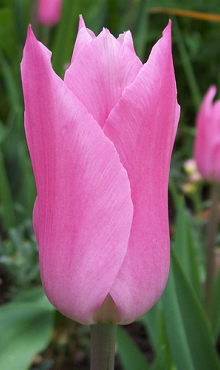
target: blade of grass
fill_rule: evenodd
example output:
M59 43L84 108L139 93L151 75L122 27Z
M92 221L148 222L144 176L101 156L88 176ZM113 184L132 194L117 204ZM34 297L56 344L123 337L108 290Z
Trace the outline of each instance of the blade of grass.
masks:
M16 224L16 219L15 214L11 192L6 172L2 154L1 149L0 152L0 195L2 207L2 219L3 225L6 231L10 228L15 226Z
M21 98L20 91L16 85L14 76L9 64L0 49L0 65L2 69L6 85L9 101L10 105L14 111L18 110L16 109L21 106Z
M215 350L215 345L213 335L205 313L184 271L179 262L174 249L172 247L172 257L171 270L166 289L162 297L165 316L165 320L173 356L178 370L191 369L198 369L202 370L213 369L220 369L220 366L217 354Z
M220 330L220 267L218 271L218 272L214 286L214 292L213 296L214 298L213 307L212 326L215 339L216 339L217 341Z
M52 61L53 67L57 74L62 77L65 71L65 64L70 62L71 56L73 49L75 39L78 26L79 18L79 4L80 4L79 0L71 1L73 0L64 0L62 8L62 16L60 22L58 26L57 32L54 44L52 48Z
M170 370L174 368L174 365L169 343L167 332L165 326L163 308L161 299L144 315L139 319L144 325L149 336L153 347L154 357L153 369L157 370L160 369L168 369Z
M175 364L179 370L194 370L194 367L185 331L183 320L180 309L178 300L176 294L175 279L172 266L171 266L168 282L163 295L162 299L164 310L165 318L165 322L169 339L171 349Z
M143 0L136 4L138 5L137 6L136 17L134 28L134 40L136 52L139 57L145 62L144 60L145 54L145 47L147 40L148 32L149 17L148 8L148 1L144 0Z
M136 345L123 328L119 326L117 330L117 336L116 341L118 348L118 354L124 369L127 370L146 370L150 369L150 367L141 351L140 351Z
M186 79L187 80L192 99L192 100L194 107L196 113L198 109L201 101L201 96L200 92L194 72L186 47L185 48L183 37L177 21L175 17L172 18L173 22L173 34L175 37L177 48L178 48L182 63L183 68L184 68Z
M183 268L191 283L194 288L195 292L200 299L202 296L202 292L199 273L198 264L198 259L196 248L196 242L195 233L192 225L190 222L190 216L186 210L185 205L184 198L178 195L176 226L174 244L175 250L177 254Z
M26 36L28 22L30 7L31 2L27 0L13 0L12 5L13 3L14 18L16 26L17 35L19 36L19 40L22 46L24 44Z

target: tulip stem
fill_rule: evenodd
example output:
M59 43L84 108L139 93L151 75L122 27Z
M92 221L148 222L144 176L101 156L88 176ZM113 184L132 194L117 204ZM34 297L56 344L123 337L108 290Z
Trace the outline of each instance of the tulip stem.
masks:
M209 220L208 225L207 251L206 264L206 269L205 292L205 300L204 304L206 313L211 321L213 306L213 290L215 275L215 253L216 237L218 229L218 212L219 190L219 183L213 183L211 190L211 203Z
M95 325L91 325L91 365L90 370L113 370L114 368L115 348L115 344L117 325L112 323L100 323Z

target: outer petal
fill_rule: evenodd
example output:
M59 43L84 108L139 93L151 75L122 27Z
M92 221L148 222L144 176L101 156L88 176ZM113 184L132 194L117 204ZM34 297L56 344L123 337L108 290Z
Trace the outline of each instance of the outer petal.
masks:
M25 124L27 138L35 175L38 197L35 205L34 216L34 222L39 244L41 277L46 293L53 304L65 315L84 324L89 324L93 322L93 314L103 302L113 283L125 256L130 230L132 215L132 206L129 183L126 172L121 165L118 155L113 145L85 108L74 96L64 83L52 70L47 49L36 40L29 28L22 64L22 75L25 103Z
M122 97L111 113L103 129L105 133L114 143L123 165L128 172L131 188L131 194L134 207L134 214L128 250L125 259L110 293L116 304L121 315L121 324L128 324L149 310L162 293L166 283L169 267L169 235L167 201L168 178L171 153L179 115L179 108L176 98L176 87L172 61L171 46L171 23L165 30L163 36L153 48L148 61L140 71L135 80L124 92Z
M48 24L51 25L55 24L59 21L61 13L61 10L62 0L40 0L39 3L39 21L44 24Z
M132 83L142 66L141 62L134 52L133 52L125 45L114 38L106 28L98 36L85 45L87 47L82 47L80 51L74 58L73 62L65 74L65 82L75 95L87 108L102 128L110 112L120 98L126 86L128 86Z
M220 158L220 134L219 130L220 116L220 102L219 100L213 103L213 99L216 93L216 86L211 86L206 94L204 98L196 120L197 131L195 141L194 154L197 164L199 170L203 177L209 180L216 179L220 181L220 166L219 162Z

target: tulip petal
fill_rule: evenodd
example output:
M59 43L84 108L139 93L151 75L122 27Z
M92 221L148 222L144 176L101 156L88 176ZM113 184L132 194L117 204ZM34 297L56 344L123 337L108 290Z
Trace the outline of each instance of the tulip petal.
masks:
M219 131L220 109L220 101L218 100L213 103L213 100L216 93L216 86L211 86L206 94L204 98L196 120L197 132L195 139L194 155L196 160L197 166L202 176L208 180L216 180L220 181L220 138Z
M213 138L213 148L211 160L211 169L210 173L211 175L211 179L214 180L220 181L220 137L219 132L220 112L220 100L218 100L213 103L212 112L212 121L213 119L212 129L210 126L210 131L212 132Z
M62 0L52 0L54 1L48 0L39 0L39 21L44 24L51 25L56 24L59 20L61 14Z
M134 53L135 53L134 45L133 43L133 39L130 31L127 31L122 34L121 33L117 39L120 43L127 47Z
M121 42L114 38L107 29L104 29L97 37L86 43L86 47L82 47L76 56L74 52L74 58L72 63L65 73L64 81L77 98L85 105L89 113L91 113L102 128L104 123L112 109L119 100L125 88L132 83L142 66L141 62L134 52L131 51L131 42L127 41L130 47L126 46L126 42ZM84 32L82 27L79 32Z
M34 225L39 246L41 276L45 291L52 303L65 315L84 324L92 324L94 313L104 301L117 275L126 254L132 219L133 207L130 194L130 187L127 174L120 162L119 157L111 141L106 137L98 124L52 69L50 62L50 54L46 48L36 40L30 28L29 29L22 62L22 78L25 102L25 128L35 176L38 196L34 208Z
M103 129L105 133L114 144L124 167L127 171L131 187L131 195L134 206L134 215L128 249L125 259L110 293L118 308L121 316L121 324L130 323L150 309L162 293L166 283L169 267L170 244L169 235L167 200L169 170L171 153L179 115L179 108L176 98L176 89L171 50L171 23L164 31L163 36L155 45L146 64L142 68L134 81L124 92L119 102L111 112Z
M82 48L86 45L93 39L95 38L95 34L89 29L87 29L84 21L82 16L80 16L79 21L78 33L74 47L73 54L71 59L71 63L73 63L74 60Z

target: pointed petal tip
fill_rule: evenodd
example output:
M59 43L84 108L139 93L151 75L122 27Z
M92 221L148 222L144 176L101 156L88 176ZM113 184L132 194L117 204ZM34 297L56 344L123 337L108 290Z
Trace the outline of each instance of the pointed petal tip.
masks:
M21 63L22 66L23 62L23 61L25 57L27 49L32 41L33 40L35 39L34 32L33 34L32 26L29 24L27 28L27 34L24 47L23 52L23 57Z
M167 36L171 38L172 25L172 21L170 20L169 19L167 26L165 28L162 33L163 37L167 35Z
M217 91L217 89L216 85L211 85L208 90L208 94L209 92L212 96L213 94L213 98L214 97Z
M112 33L105 27L104 26L101 32L102 33L105 35L108 35Z
M26 42L33 37L35 38L35 37L31 24L29 24L27 29L27 33Z
M86 28L86 25L83 18L83 17L81 13L79 16L79 22L78 31L83 28Z
M215 102L213 101L217 91L217 89L215 85L211 85L207 91L201 103L200 110L198 113L198 117L199 115L200 117L201 111L203 115L203 108L206 107L212 107Z
M118 36L117 40L122 44L126 46L133 52L135 52L133 41L132 35L130 31L128 31L130 30L126 31Z
M24 49L24 53L27 46L28 47L33 43L39 42L38 41L36 37L32 28L31 24L29 24L27 29L27 33Z

